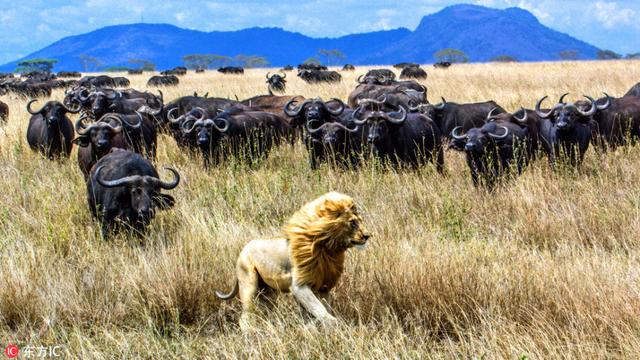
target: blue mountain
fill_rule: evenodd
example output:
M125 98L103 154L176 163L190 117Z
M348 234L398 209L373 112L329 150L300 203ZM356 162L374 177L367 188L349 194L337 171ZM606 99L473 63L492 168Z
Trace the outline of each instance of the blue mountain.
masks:
M496 9L473 5L453 5L429 16L425 16L414 31L403 28L392 30L350 35L337 38L314 38L276 28L252 28L236 31L201 32L164 24L131 24L105 27L85 34L65 38L14 62L0 66L0 71L13 71L20 60L38 58L53 58L59 60L54 70L82 70L80 55L85 54L97 58L106 66L129 66L128 59L145 59L155 63L160 70L182 65L181 57L190 54L214 54L232 56L240 54L264 56L269 60L272 66L295 65L317 54L318 49L339 49L347 56L345 61L358 65L388 64L404 61L427 63L434 62L433 54L444 48L456 48L466 53L472 62L484 62L501 55L508 55L520 61L535 61L558 60L560 51L571 50L576 51L580 59L595 59L598 48L544 26L529 12L520 8Z

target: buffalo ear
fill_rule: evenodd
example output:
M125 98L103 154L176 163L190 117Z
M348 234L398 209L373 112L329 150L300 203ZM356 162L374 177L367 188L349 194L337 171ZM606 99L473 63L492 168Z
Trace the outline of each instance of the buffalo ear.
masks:
M153 199L157 207L161 210L167 210L171 208L175 205L176 200L171 195L165 194L159 194Z
M86 147L90 145L91 143L91 141L89 137L85 136L81 136L71 141L75 144L81 147Z

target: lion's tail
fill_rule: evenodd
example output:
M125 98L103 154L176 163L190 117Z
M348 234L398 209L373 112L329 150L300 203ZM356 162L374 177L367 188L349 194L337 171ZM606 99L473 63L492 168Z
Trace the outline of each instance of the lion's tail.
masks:
M218 298L222 300L229 300L235 297L238 293L239 287L239 283L237 279L234 286L230 293L226 294L223 293L219 291L214 292Z

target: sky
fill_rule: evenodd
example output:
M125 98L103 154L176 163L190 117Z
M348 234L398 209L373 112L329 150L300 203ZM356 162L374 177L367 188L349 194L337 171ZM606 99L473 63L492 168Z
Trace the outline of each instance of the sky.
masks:
M307 1L301 0L262 1L258 0L228 0L206 1L184 0L177 1L157 0L86 0L0 0L0 64L25 56L67 36L82 34L109 25L143 22L150 23L167 23L185 28L204 31L225 30L237 30L253 26L277 27L315 37L335 37L349 34L404 27L414 30L423 16L434 13L447 6L459 3L469 3L498 8L518 7L531 11L543 24L605 49L610 49L623 54L640 52L640 0L452 0L368 0L364 1L348 0Z

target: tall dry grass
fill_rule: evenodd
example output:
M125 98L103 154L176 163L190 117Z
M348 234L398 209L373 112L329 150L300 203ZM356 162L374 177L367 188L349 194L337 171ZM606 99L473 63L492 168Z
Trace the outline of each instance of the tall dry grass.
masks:
M581 171L565 169L552 173L543 159L534 164L519 178L491 193L473 188L461 154L447 152L447 177L427 167L414 171L393 172L367 166L358 171L336 171L326 167L311 172L302 145L279 148L267 161L252 169L232 163L203 172L201 161L181 152L170 137L161 136L157 164L176 166L184 180L172 193L178 201L174 210L160 214L143 240L123 235L105 243L86 206L85 186L74 155L69 161L51 162L30 151L25 141L26 123L25 99L3 96L13 112L0 133L0 347L11 341L19 346L64 344L70 358L483 358L637 358L640 351L640 148L623 149L601 156L590 150ZM212 291L231 287L238 250L251 238L279 234L283 222L305 202L330 189L352 194L362 205L367 225L375 234L368 249L348 253L347 271L335 292L336 311L342 321L338 327L328 332L307 326L290 296L282 296L262 314L263 319L253 333L245 334L238 330L239 302L220 303ZM613 62L461 65L445 70L429 70L429 99L468 102L493 99L510 110L532 105L546 93L555 98L566 92L596 96L603 91L619 96L640 79L639 62ZM266 92L265 70L249 70L245 76L225 76L214 73L186 75L179 87L164 89L166 100L197 92L218 96L244 98ZM309 86L289 73L287 93L346 99L361 68L336 85ZM132 87L145 88L146 76L132 76Z

